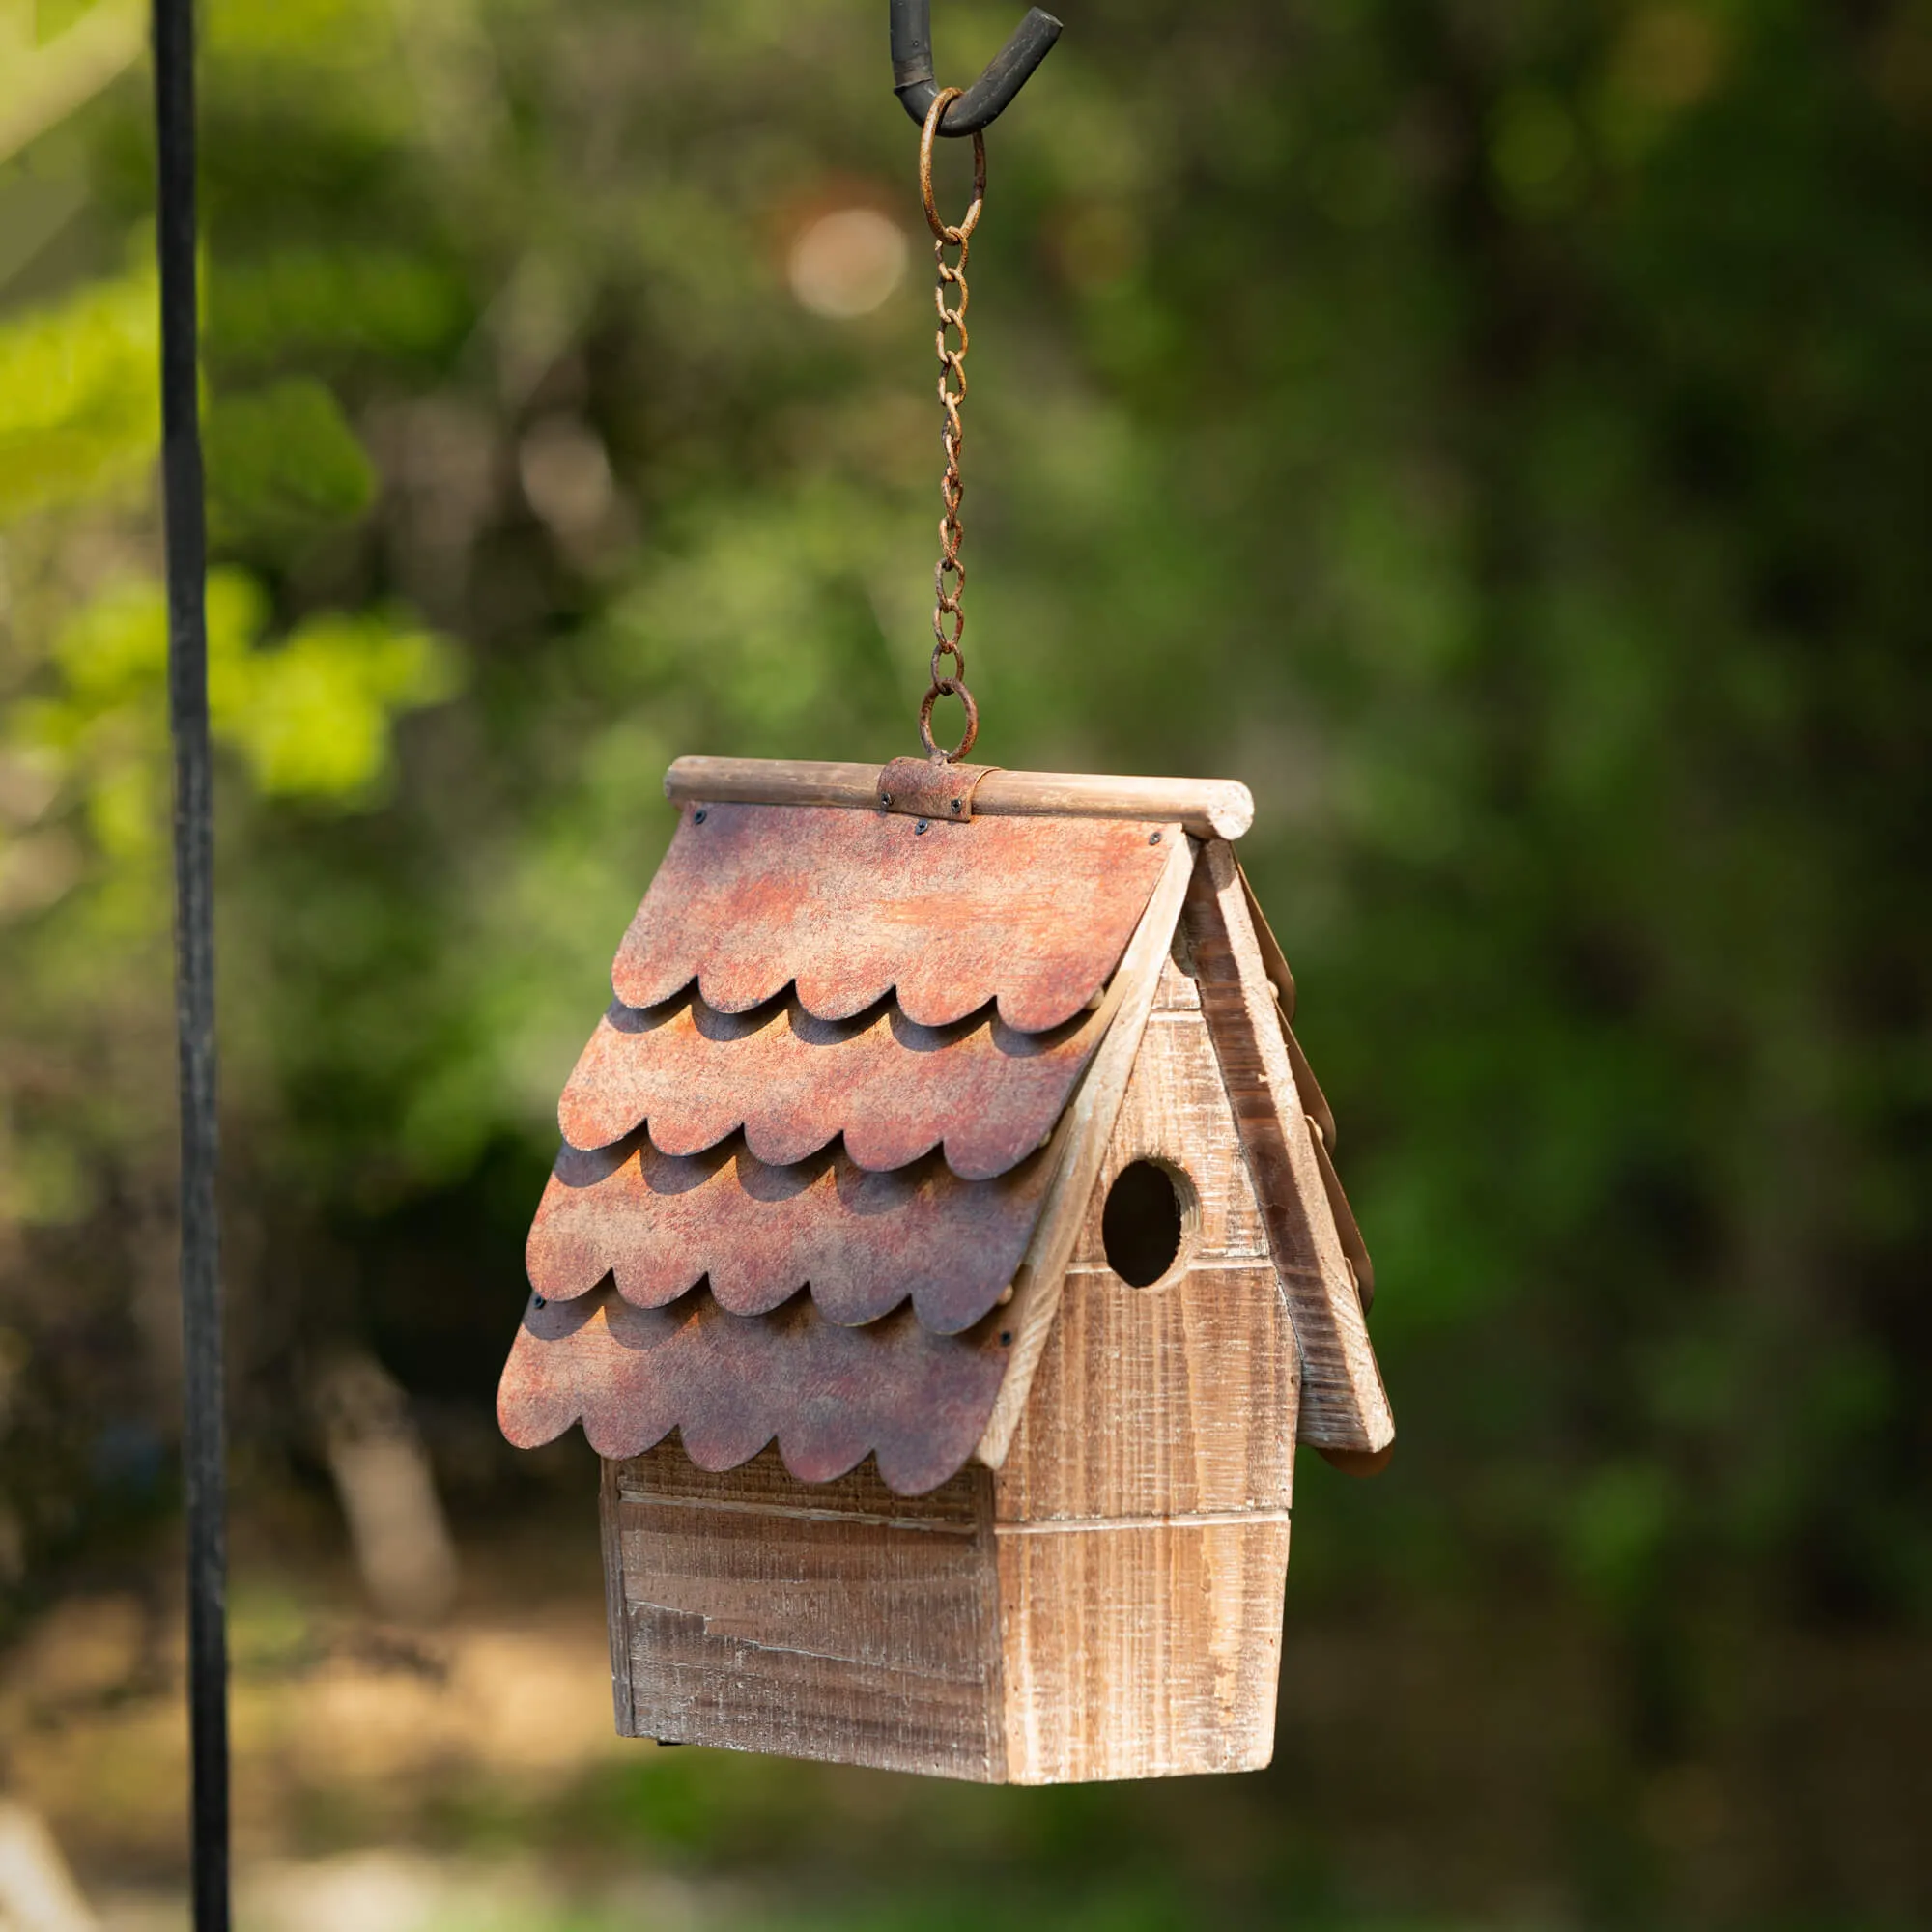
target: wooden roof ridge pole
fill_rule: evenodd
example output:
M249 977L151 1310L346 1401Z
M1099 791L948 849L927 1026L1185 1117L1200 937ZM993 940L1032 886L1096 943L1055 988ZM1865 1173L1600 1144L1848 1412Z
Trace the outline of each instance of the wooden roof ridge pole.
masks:
M180 1104L180 1270L184 1346L183 1470L186 1522L193 1924L196 1932L227 1932L230 1925L229 1758L227 1693L224 1378L216 1191L217 1140L213 894L213 830L207 664L205 503L199 422L193 0L153 0L156 125L163 481L168 618L168 697L174 755L174 841Z
M1114 1130L1195 867L1197 847L1184 836L1174 840L1174 849L1114 976L1109 994L1115 1010L1103 1040L1062 1120L1057 1167L1006 1313L1013 1337L1005 1378L975 1454L986 1464L998 1468L1009 1449L1057 1310L1068 1264Z
M1237 839L1252 827L1255 804L1246 785L1235 781L1029 772L993 768L979 782L971 798L974 816L1052 816L1119 818L1156 823L1178 819L1196 838ZM673 803L740 803L880 809L879 765L866 763L687 756L678 758L666 774L665 792Z

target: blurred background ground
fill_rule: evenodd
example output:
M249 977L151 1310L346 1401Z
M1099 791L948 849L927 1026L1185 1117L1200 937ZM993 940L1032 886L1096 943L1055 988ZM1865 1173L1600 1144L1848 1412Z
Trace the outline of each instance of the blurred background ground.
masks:
M1927 1787L1918 1741L1932 1714L1922 1657L1909 1642L1730 1635L1708 1661L1725 1705L1696 1762L1642 1773L1619 1760L1617 1689L1598 1647L1552 1605L1519 1604L1498 1614L1378 1612L1343 1623L1291 1609L1277 1764L1255 1778L1039 1792L997 1791L621 1741L613 1737L591 1511L475 1550L460 1611L434 1632L370 1619L353 1566L293 1573L258 1547L244 1562L236 1605L237 1855L242 1923L264 1932L416 1932L416 1928L916 1928L1010 1924L1148 1932L1203 1926L1543 1927L1646 1916L1662 1896L1676 1919L1775 1925L1907 1925L1918 1922ZM114 1932L178 1926L185 1752L171 1605L157 1631L134 1596L76 1594L16 1648L0 1693L0 1716L18 1744L14 1794L48 1819ZM1297 1533L1316 1536L1350 1499L1339 1479L1303 1505Z
M1340 1163L1378 1266L1375 1322L1403 1440L1377 1483L1302 1474L1277 1766L1264 1776L1159 1788L991 1794L610 1741L589 1465L581 1446L519 1459L490 1417L560 1088L669 827L658 782L679 752L880 758L904 751L924 671L939 453L912 129L890 98L876 0L209 0L204 150L213 712L219 750L225 1177L237 1480L238 1789L248 1924L828 1925L1906 1927L1932 1917L1923 1729L1931 1695L1932 904L1924 890L1932 711L1932 12L1922 0L1442 0L1066 7L1067 36L991 140L991 199L976 242L966 507L973 682L1002 764L1239 776L1261 807L1245 854L1302 986L1297 1028L1341 1120ZM45 1822L118 1923L166 1923L183 1880L175 1656L173 1107L145 15L128 0L0 0L0 1795ZM940 71L978 71L1014 10L939 0Z

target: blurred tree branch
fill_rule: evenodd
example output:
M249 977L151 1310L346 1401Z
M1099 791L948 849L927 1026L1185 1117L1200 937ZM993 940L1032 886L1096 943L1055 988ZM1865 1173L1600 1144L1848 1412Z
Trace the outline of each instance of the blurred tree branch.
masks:
M43 44L35 44L36 0L0 0L0 163L8 159L103 90L142 53L148 12L142 0L99 0L78 19Z

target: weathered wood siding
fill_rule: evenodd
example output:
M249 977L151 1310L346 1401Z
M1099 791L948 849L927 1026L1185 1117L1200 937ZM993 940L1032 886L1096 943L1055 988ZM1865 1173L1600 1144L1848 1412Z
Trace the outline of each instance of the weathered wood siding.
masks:
M1193 980L1171 961L1162 980L1017 1436L994 1481L1008 1777L1027 1783L1255 1769L1271 1756L1296 1417L1297 1351ZM1100 1227L1106 1190L1125 1166L1149 1157L1181 1171L1196 1197L1175 1270L1152 1288L1131 1288L1107 1265Z
M609 1467L605 1500L621 1566L611 1580L612 1650L620 1725L634 1735L986 1780L999 1778L997 1645L986 1471L974 1465L929 1495L905 1499L885 1489L868 1463L835 1483L806 1486L789 1477L772 1449L733 1472L708 1475L671 1444Z

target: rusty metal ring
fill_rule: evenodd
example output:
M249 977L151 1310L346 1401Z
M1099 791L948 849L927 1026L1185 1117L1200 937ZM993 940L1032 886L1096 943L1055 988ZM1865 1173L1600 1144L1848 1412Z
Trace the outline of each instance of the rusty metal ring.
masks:
M929 756L943 763L956 763L970 752L977 738L979 727L978 708L963 680L957 677L936 678L921 704L919 726L922 741ZM937 746L931 731L931 715L939 696L957 696L966 709L965 730L959 744L949 752ZM943 106L944 96L938 104Z
M949 88L941 90L934 98L923 124L920 152L920 185L925 214L934 237L942 243L964 244L976 226L982 209L986 178L983 137L978 129L972 133L975 176L973 200L960 223L950 227L942 221L936 208L932 179L933 146L939 121L951 101L963 96L963 89Z

